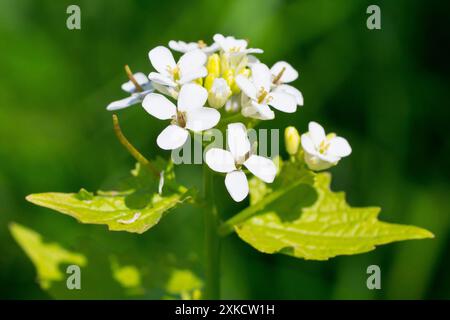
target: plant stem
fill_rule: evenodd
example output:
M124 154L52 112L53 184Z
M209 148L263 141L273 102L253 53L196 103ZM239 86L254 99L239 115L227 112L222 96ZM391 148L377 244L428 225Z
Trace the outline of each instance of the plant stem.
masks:
M204 208L205 246L205 274L206 282L204 294L204 298L210 300L215 300L220 299L220 238L218 233L219 219L217 209L214 200L213 181L213 177L212 173L204 163L203 168L203 193L206 204Z
M155 167L152 163L135 148L128 140L123 133L120 127L119 120L117 116L114 113L112 117L113 121L114 131L119 141L136 160L143 166L149 170L152 174L154 178L159 180L160 176L160 169ZM170 181L166 182L166 184L169 188L176 192L184 193L188 190L186 187L179 185Z

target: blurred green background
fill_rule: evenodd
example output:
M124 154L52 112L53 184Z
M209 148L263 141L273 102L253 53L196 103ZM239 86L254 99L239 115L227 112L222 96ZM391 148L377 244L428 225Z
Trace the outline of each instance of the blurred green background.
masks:
M216 32L250 39L251 46L265 49L262 61L270 65L279 60L287 60L301 72L295 84L303 93L306 105L293 115L278 113L275 121L263 123L262 127L283 128L290 124L304 131L311 119L349 139L354 153L333 169L333 190L346 190L349 203L355 206L380 205L383 209L380 216L385 221L419 225L436 234L435 240L409 241L383 246L370 253L320 262L305 261L282 255L266 255L258 252L233 235L224 241L222 255L222 297L239 299L413 299L450 298L450 218L450 144L448 136L450 78L448 18L450 3L436 0L425 1L295 0L169 1L106 1L0 0L0 297L8 299L68 298L157 298L165 295L162 289L142 289L143 296L125 291L111 275L111 261L136 266L142 276L144 287L163 288L173 269L189 269L201 278L203 249L202 212L189 206L172 211L154 228L142 235L108 232L104 226L82 225L71 218L27 203L24 198L27 194L48 191L72 192L80 189L96 190L127 174L135 163L116 140L112 131L111 114L104 109L109 102L124 97L119 85L126 80L123 64L146 73L152 70L146 53L155 45L167 45L168 40L209 41ZM86 254L89 263L82 271L82 290L75 292L56 288L48 293L39 287L33 265L11 236L7 226L12 220L41 233L45 241L58 243L69 250ZM153 119L136 106L119 113L124 133L147 155L169 155L156 147L155 138L165 124ZM381 7L382 30L369 31L366 27L366 7L375 3ZM198 184L201 171L199 166L181 166L176 169L179 179L189 185ZM380 265L382 274L382 290L368 290L366 268L372 264ZM77 3L81 8L81 30L66 29L66 7ZM220 201L222 215L227 218L242 208L225 195ZM225 193L221 179L216 187Z

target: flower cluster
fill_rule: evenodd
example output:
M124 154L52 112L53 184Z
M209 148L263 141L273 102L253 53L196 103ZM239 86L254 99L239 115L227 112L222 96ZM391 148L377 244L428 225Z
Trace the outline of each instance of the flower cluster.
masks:
M151 49L148 55L150 62L154 69L147 77L142 73L133 74L126 65L126 70L129 80L121 88L132 95L108 105L107 110L117 110L141 103L145 111L157 119L169 121L167 126L158 136L156 141L159 147L165 150L172 150L182 147L188 139L191 132L202 132L213 128L220 122L221 118L240 113L243 119L271 120L275 118L274 110L289 113L297 112L297 107L303 105L303 97L300 91L289 84L298 78L298 72L287 62L281 60L269 68L254 55L264 53L260 48L249 48L246 40L215 34L211 46L202 41L187 43L183 41L170 41L168 47L160 46ZM275 179L276 167L272 160L255 154L252 150L245 125L240 122L228 123L227 134L228 150L212 148L205 153L205 161L212 170L222 173L226 173L225 184L232 198L236 201L242 201L248 194L248 183L243 167L265 182L270 183ZM333 134L326 136L322 127L314 121L309 124L309 132L297 139L304 152L304 160L311 170L323 170L336 164L341 158L350 154L351 150L346 140ZM182 54L176 61L170 49Z

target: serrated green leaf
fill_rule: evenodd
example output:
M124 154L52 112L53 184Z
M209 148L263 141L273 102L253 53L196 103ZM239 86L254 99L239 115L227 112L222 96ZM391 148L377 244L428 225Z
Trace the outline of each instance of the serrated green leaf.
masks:
M151 197L151 201L145 208L139 209L129 208L126 204L126 197L122 195L110 196L97 195L90 200L80 200L75 193L41 193L39 194L32 194L26 197L27 200L37 205L49 208L71 216L75 218L82 223L93 224L106 224L111 231L124 231L136 233L143 233L155 225L159 222L164 213L181 203L187 198L187 194L181 194L177 193L164 197L155 194Z
M59 269L62 264L74 264L82 267L87 264L87 260L85 256L81 254L72 252L67 250L55 243L44 243L40 234L17 223L12 223L8 226L13 237L31 260L37 271L37 277L40 285L43 289L47 289L51 286L52 282L64 280L64 273Z
M301 209L300 217L293 221L284 221L274 207L270 210L249 219L235 227L237 234L245 241L261 252L270 253L285 253L300 258L315 260L325 260L340 255L349 255L367 252L373 250L375 246L401 240L430 238L434 235L426 230L417 227L380 222L377 217L380 209L376 207L358 208L351 207L346 203L344 193L340 192L336 193L329 189L331 177L328 173L316 174L314 186L318 194L318 199L312 206Z

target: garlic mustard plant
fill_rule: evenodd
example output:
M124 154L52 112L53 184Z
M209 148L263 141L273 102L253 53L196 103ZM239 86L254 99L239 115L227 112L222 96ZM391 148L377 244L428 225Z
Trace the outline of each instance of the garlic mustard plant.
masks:
M380 222L377 217L380 209L376 207L351 207L346 201L344 195L330 190L331 174L322 171L335 166L352 152L349 142L333 133L327 134L322 126L312 121L302 135L294 125L285 129L284 136L287 160L278 155L268 156L261 151L268 142L255 128L275 118L280 112L292 114L299 112L304 103L302 94L294 85L300 73L286 61L278 61L269 68L262 60L263 49L250 48L247 40L216 34L208 46L205 41L169 41L168 46L157 46L149 51L148 56L152 69L147 77L142 73L132 73L129 67L125 67L128 80L121 88L132 96L107 105L107 110L116 111L139 103L144 111L156 119L166 121L167 125L156 138L156 144L163 150L180 150L191 139L200 138L200 151L193 150L195 157L200 157L203 173L203 184L201 189L194 185L188 188L177 181L174 168L175 162L171 156L164 158L148 159L127 139L121 129L117 114L113 115L114 132L122 145L138 161L133 171L129 190L113 190L94 193L82 189L77 193L42 193L29 195L26 200L71 216L84 223L108 225L109 230L142 233L156 226L170 209L190 204L204 212L205 245L204 288L194 296L209 299L220 299L220 242L233 231L246 243L260 252L268 254L287 254L293 257L311 260L327 260L336 256L358 254L373 250L376 246L400 240L431 238L432 233L418 227ZM241 202L239 211L232 214L233 207L220 208L216 197L220 192L227 201ZM286 213L293 214L294 218L286 219Z

